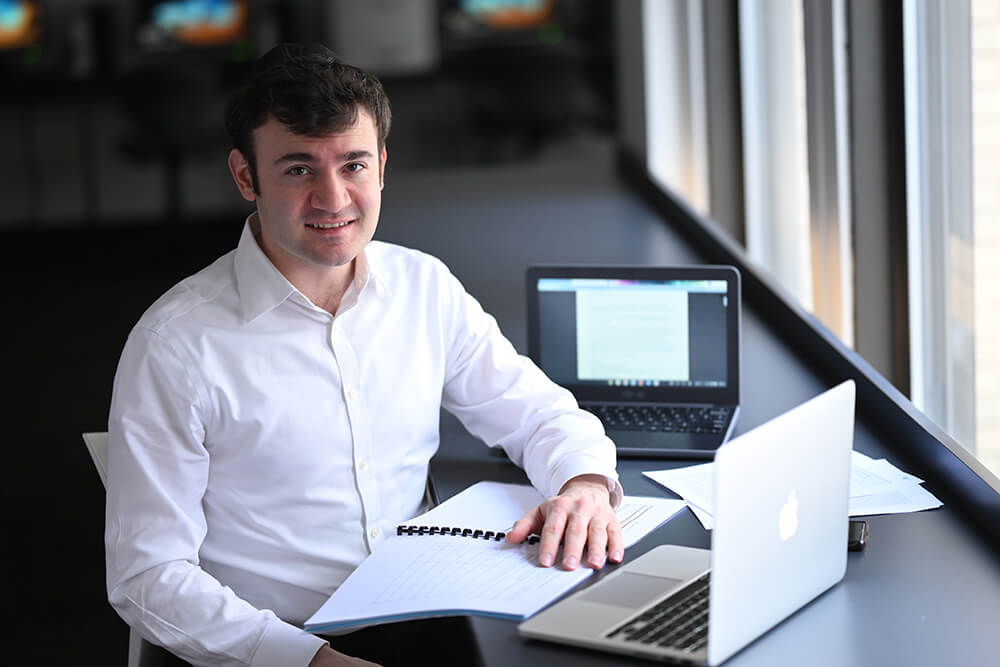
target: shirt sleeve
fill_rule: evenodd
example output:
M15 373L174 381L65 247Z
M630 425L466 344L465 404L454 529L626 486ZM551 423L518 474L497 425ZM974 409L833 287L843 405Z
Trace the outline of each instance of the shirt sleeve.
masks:
M571 393L553 382L528 358L519 354L500 330L496 322L449 272L443 303L444 330L450 332L442 405L459 419L469 432L492 446L502 447L513 462L523 468L532 484L546 496L554 496L570 478L585 474L599 474L607 477L613 508L620 504L623 494L616 470L615 448L598 419L580 408Z
M307 665L325 641L279 619L273 612L255 608L199 567L199 549L208 527L201 503L209 478L209 454L204 445L204 420L200 417L207 399L192 370L197 368L154 331L138 327L129 335L115 378L110 416L105 540L108 599L123 619L146 639L197 665Z

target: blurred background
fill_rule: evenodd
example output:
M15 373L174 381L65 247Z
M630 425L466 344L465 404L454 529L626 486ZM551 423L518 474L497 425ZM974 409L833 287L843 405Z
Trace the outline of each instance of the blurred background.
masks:
M250 206L239 195L225 166L230 145L221 120L224 103L254 58L281 41L320 42L381 77L393 107L386 194L405 172L444 173L433 196L447 197L450 171L564 163L592 155L606 173L613 148L614 115L611 2L605 0L364 0L0 0L0 241L4 250L3 346L8 354L4 413L8 420L4 536L0 550L5 576L7 628L36 651L33 663L125 664L128 630L106 601L103 578L103 491L79 434L105 430L114 370L126 335L144 309L173 284L234 247Z
M220 118L225 100L254 57L281 41L322 42L351 62L382 77L395 113L389 145L391 170L538 159L562 143L606 135L613 126L611 19L608 1L368 0L0 0L0 73L3 83L0 111L0 230L35 230L153 224L192 224L244 211L224 163L230 147Z

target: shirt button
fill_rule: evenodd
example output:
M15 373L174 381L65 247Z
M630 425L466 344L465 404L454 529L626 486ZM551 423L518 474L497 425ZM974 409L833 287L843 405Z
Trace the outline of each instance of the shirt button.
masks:
M377 527L370 529L370 534L372 538L376 538L378 537L380 532L378 528Z
M358 394L357 390L352 388L348 392L348 398L351 400L356 400Z
M368 463L367 459L362 459L359 463L359 469L363 471L367 469L368 465Z

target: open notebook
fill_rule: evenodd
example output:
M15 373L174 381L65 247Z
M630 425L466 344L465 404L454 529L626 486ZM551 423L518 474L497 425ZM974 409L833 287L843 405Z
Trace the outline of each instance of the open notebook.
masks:
M523 620L589 577L594 571L584 566L573 571L538 566L538 544L508 545L502 534L544 498L531 486L480 481L428 512L400 526L396 534L379 545L304 625L311 632L345 631L360 626L422 617L475 614ZM626 496L617 511L627 548L679 512L686 505L680 500Z

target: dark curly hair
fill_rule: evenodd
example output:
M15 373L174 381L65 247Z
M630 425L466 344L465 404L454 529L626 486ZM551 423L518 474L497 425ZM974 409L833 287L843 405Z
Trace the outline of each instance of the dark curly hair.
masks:
M340 60L333 51L322 45L279 44L258 59L244 83L229 100L225 110L225 124L234 146L247 160L255 193L259 191L252 132L266 123L269 116L273 116L295 134L315 137L343 131L357 123L359 107L363 107L375 121L379 153L385 145L391 122L391 112L388 99L380 82L375 76Z

